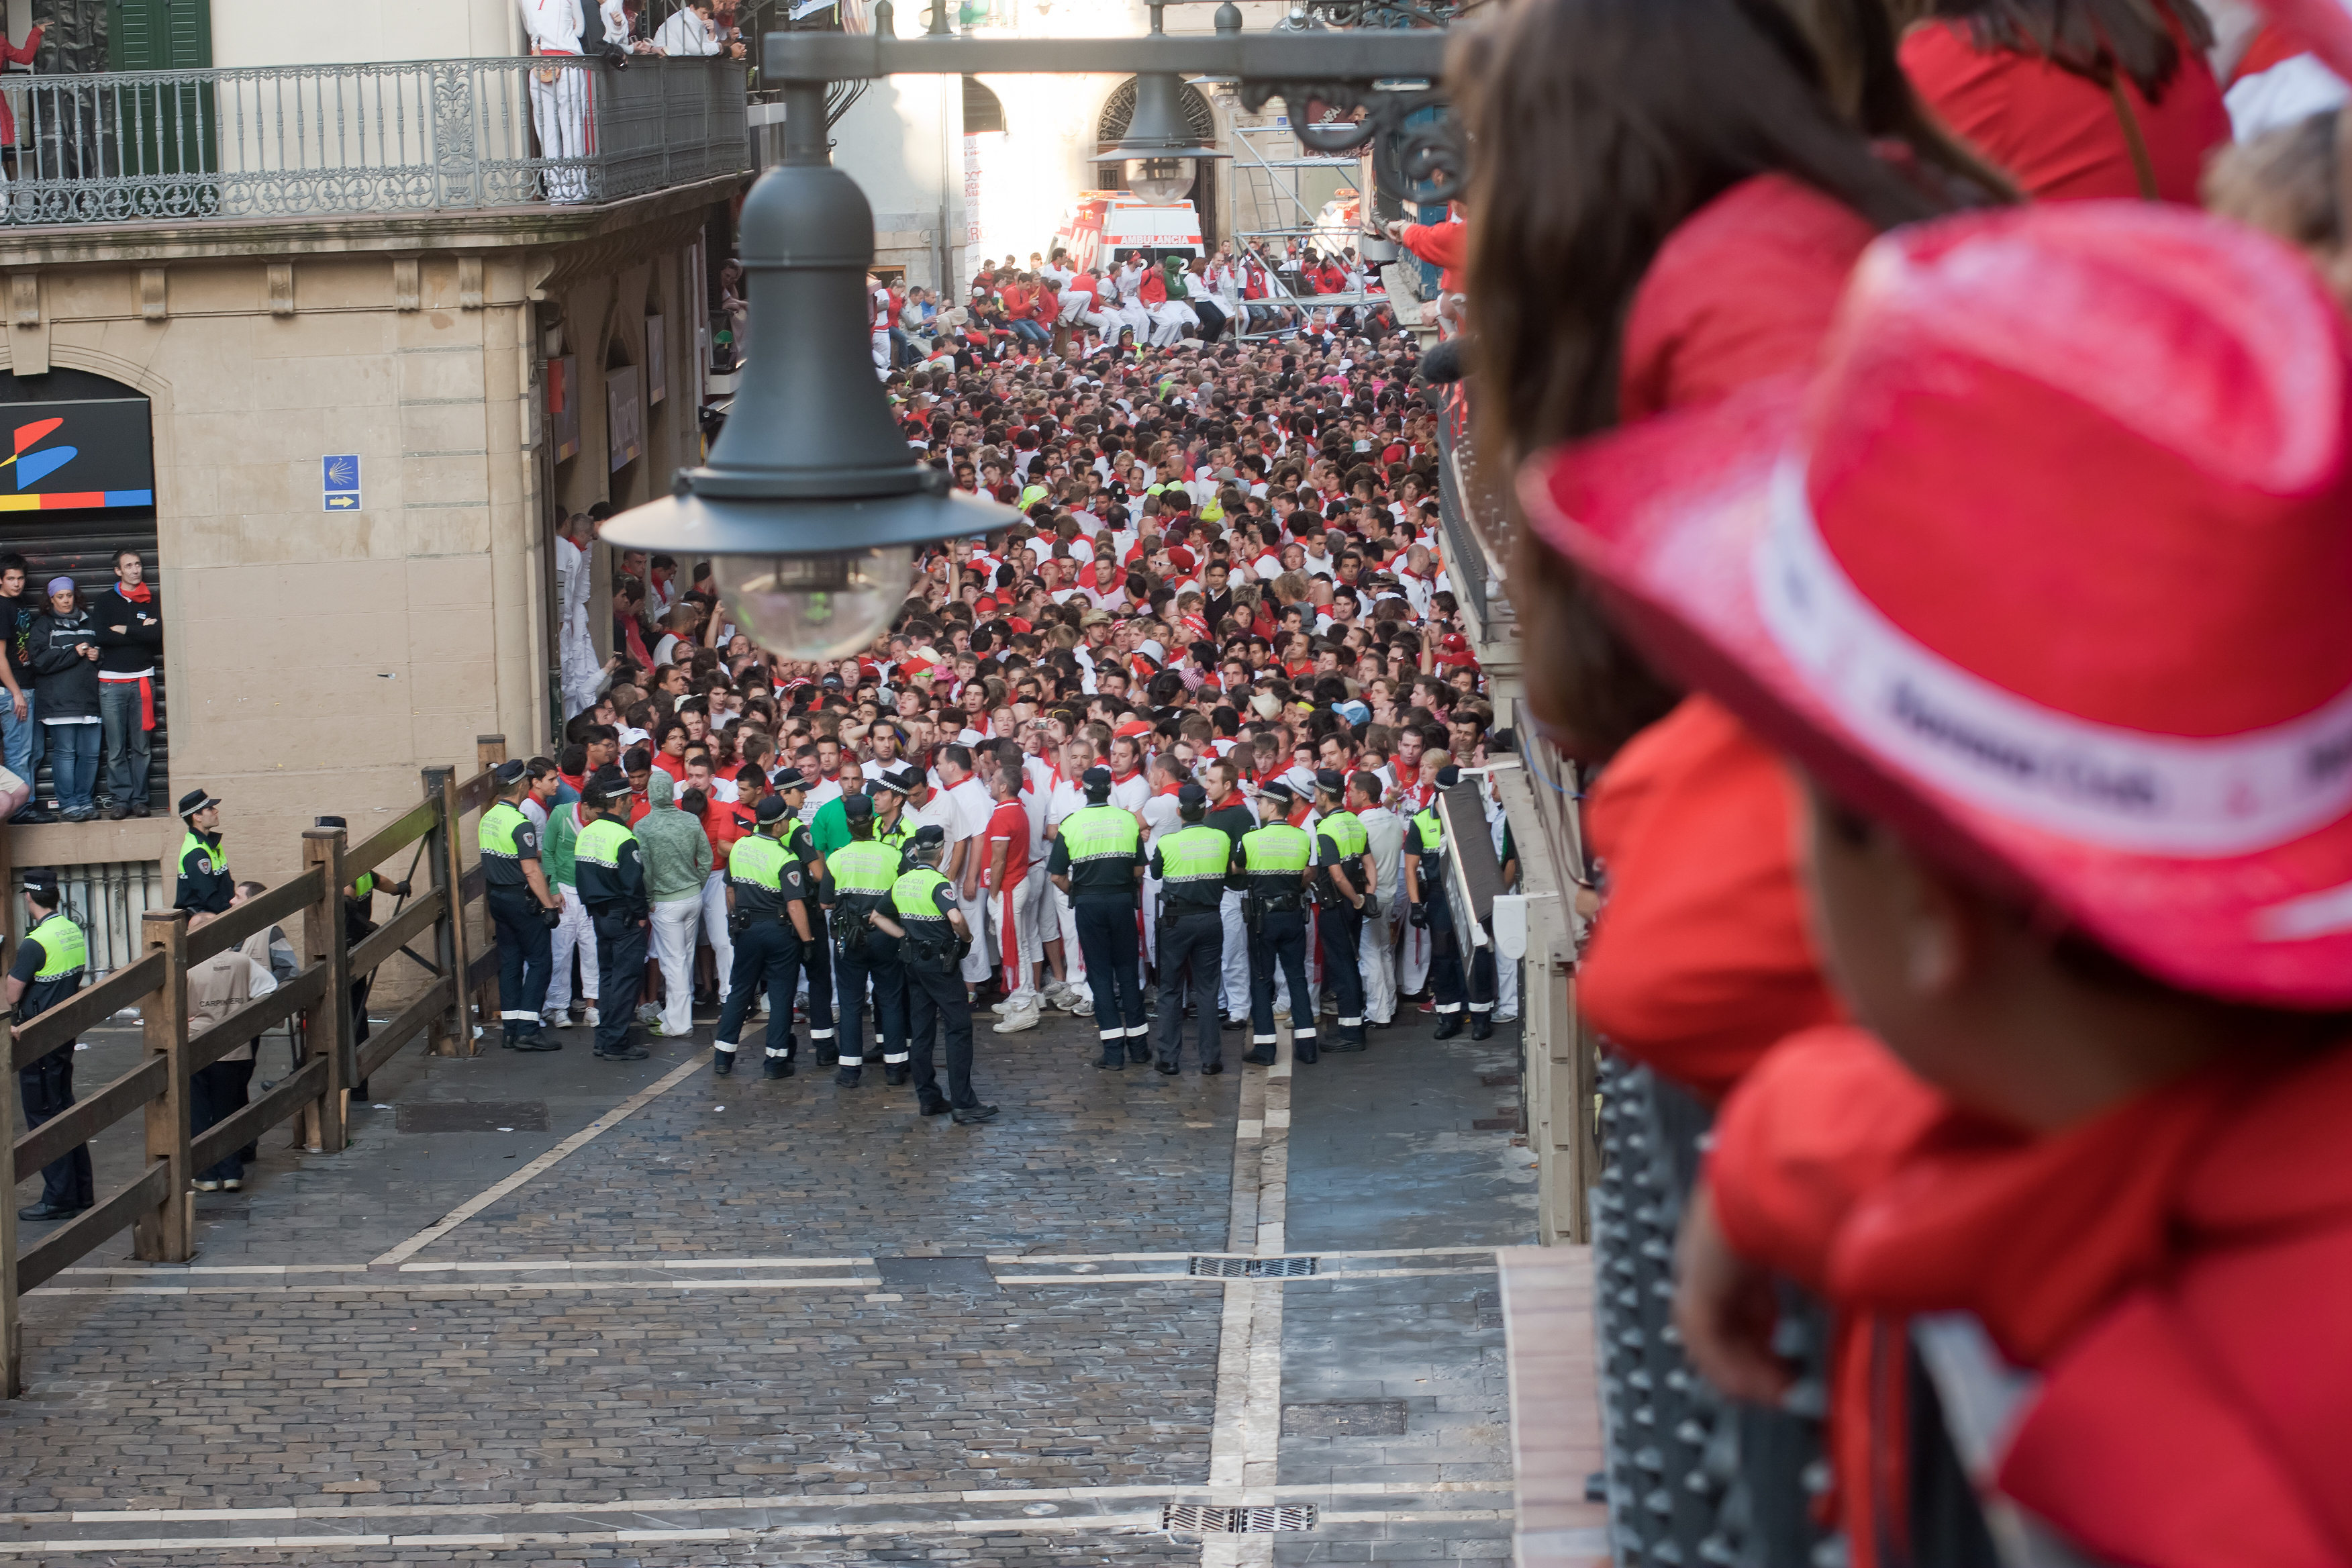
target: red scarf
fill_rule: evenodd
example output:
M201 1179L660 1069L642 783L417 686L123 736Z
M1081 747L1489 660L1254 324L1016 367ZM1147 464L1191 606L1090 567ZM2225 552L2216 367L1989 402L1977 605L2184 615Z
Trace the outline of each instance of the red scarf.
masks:
M1121 784L1138 776L1141 769L1136 769L1123 773L1113 772L1113 785Z
M151 585L143 582L134 586L124 585L118 583L117 590L127 601L143 605L149 603L152 597Z

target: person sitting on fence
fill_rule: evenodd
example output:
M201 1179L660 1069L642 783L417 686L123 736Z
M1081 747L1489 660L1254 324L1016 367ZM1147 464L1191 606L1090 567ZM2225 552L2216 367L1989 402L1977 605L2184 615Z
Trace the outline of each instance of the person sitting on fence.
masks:
M4 989L16 1024L35 1017L80 991L86 980L88 942L79 924L61 912L58 885L53 871L37 868L25 874L28 931L20 942ZM75 1041L68 1039L17 1072L26 1129L28 1132L75 1104L72 1079ZM20 1220L39 1222L60 1219L86 1211L94 1202L91 1159L84 1142L43 1166L43 1195L37 1204L18 1210Z
M251 1001L270 995L278 984L271 965L271 928L264 928L243 942L186 969L189 1042L204 1037ZM191 1135L199 1135L246 1107L257 1054L258 1038L247 1038L216 1060L193 1072L190 1080ZM197 1192L240 1191L247 1162L257 1152L249 1144L231 1151L196 1174L192 1185ZM191 933L224 917L201 910L189 918ZM234 901L242 904L257 883L240 884Z

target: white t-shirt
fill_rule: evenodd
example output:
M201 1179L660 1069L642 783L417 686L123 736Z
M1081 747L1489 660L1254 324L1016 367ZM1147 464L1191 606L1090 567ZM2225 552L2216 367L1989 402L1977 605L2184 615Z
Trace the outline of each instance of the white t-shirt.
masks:
M943 795L955 814L956 821L948 833L950 846L969 838L981 837L984 847L985 831L994 805L987 789L976 776L968 776Z
M1142 820L1146 835L1144 847L1147 856L1165 834L1173 831L1181 825L1180 805L1173 793L1152 795L1141 807Z

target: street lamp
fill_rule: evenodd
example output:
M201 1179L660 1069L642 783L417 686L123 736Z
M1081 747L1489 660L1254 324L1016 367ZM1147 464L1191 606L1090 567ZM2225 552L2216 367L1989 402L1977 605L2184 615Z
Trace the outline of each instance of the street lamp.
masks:
M742 384L705 467L678 470L671 494L613 518L602 536L616 547L710 559L721 600L761 647L788 659L843 658L873 643L905 605L919 545L1008 526L1021 516L1015 510L953 489L949 473L917 462L894 421L873 367L866 278L873 259L874 216L856 183L830 164L824 82L787 81L784 157L755 184L741 210L740 258L747 277L749 360Z
M1181 81L1175 71L1153 71L1137 75L1135 102L1126 132L1117 144L1101 152L1101 158L1125 160L1128 188L1151 205L1167 205L1184 200L1195 184L1198 159L1226 157L1213 146L1197 142L1181 105ZM1237 7L1229 1L1220 8L1215 23L1220 37L1238 35L1243 19ZM1150 38L1165 38L1160 3L1150 5Z

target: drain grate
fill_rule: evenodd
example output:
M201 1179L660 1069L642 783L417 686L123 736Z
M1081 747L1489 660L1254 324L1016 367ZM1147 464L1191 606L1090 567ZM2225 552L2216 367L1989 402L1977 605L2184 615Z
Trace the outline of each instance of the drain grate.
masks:
M1191 1533L1263 1533L1312 1531L1317 1525L1317 1509L1313 1506L1239 1508L1171 1503L1163 1505L1161 1530Z
M1196 1256L1190 1258L1189 1272L1192 1276L1220 1278L1297 1278L1313 1276L1318 1272L1316 1258L1304 1257L1251 1259Z
M403 1134L427 1134L477 1131L545 1131L550 1130L549 1111L544 1101L516 1102L455 1100L451 1101L401 1101L396 1110L396 1131Z

